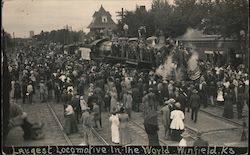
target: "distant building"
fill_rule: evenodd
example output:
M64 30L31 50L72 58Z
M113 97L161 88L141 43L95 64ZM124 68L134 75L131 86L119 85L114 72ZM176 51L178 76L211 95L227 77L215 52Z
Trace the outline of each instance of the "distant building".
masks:
M143 5L139 7L140 11L146 11L146 6Z
M97 34L102 35L110 35L109 33L113 30L117 28L117 26L113 20L112 21L111 14L102 7L104 6L101 6L99 10L100 11L95 12L92 17L92 21L89 25L88 28L90 29L90 33L97 35Z
M34 34L34 31L30 31L30 38L33 38Z

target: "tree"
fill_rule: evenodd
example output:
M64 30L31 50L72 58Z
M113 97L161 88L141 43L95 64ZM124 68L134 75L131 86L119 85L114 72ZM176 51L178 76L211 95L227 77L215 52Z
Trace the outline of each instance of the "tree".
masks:
M156 35L161 31L165 32L165 35L167 35L171 34L171 25L173 22L173 10L174 10L172 6L167 2L169 1L155 0L154 0L152 4L152 11L151 9L153 19L150 21L153 21L154 25L156 31Z
M201 25L201 26L205 33L210 34L215 34L219 35L223 38L233 38L238 40L239 50L240 48L243 54L243 57L245 53L245 62L248 63L248 58L249 54L248 49L248 33L249 35L248 27L249 1L247 0L216 0L212 5L211 10L208 14L207 19L206 17Z
M202 6L203 3L201 3L202 0L201 1L195 0L184 0L186 1L179 0L175 0L175 3L173 16L172 33L173 36L178 36L184 34L187 30L189 28L194 28L194 29L198 28L203 19L206 14L205 13L207 8L203 7Z
M67 29L61 29L59 30L52 30L51 32L47 32L41 31L41 33L37 35L34 36L34 37L37 41L48 42L58 42L62 44L67 44L74 43L82 41L82 36L86 35L85 34L85 33L81 31L75 32L77 31L70 31Z
M241 38L241 34L240 34L242 30L247 34L248 28L248 0L216 0L213 4L206 19L205 17L203 24L202 22L202 27L205 33L212 34L217 34L222 36L223 37L227 37L240 39Z
M1 34L3 35L3 39L1 36L2 40L1 38L3 44L2 45L6 47L4 48L9 48L14 46L14 42L11 36L8 32L4 31L1 32L5 34ZM3 40L4 38L4 42Z

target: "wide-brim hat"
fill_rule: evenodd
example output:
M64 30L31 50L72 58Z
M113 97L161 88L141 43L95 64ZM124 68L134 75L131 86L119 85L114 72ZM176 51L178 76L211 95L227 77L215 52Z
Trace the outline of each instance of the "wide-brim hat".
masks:
M195 89L194 88L193 93L197 93L199 92Z
M163 79L163 83L167 83L169 82L165 79Z
M181 106L182 105L178 102L176 102L175 105L175 107L180 108Z
M90 110L90 108L86 106L82 107L82 110Z
M166 100L164 103L164 105L170 104L169 100Z
M168 104L172 104L176 102L176 100L172 98L171 98L163 103Z
M149 91L153 91L153 88L149 88Z
M127 91L128 94L132 94L132 91L130 90Z

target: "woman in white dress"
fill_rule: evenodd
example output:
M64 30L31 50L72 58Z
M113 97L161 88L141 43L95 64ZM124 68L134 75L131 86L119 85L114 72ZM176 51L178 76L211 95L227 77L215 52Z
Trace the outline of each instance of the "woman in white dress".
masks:
M175 105L175 110L172 111L170 115L170 119L172 120L170 126L170 127L172 131L172 132L171 136L172 140L176 141L180 141L181 139L180 133L181 134L183 132L184 128L184 121L183 121L185 117L183 112L180 110L180 106L181 106L179 102L178 101Z
M216 98L218 106L219 105L224 105L224 95L223 88L221 87L219 87L217 93L217 98Z
M119 128L119 118L116 112L115 111L114 109L112 113L112 114L109 119L110 122L111 120L111 138L113 143L118 144L120 143Z

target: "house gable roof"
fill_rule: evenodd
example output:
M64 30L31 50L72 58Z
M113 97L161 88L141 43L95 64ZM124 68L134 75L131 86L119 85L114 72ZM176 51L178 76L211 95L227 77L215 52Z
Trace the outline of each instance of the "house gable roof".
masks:
M116 25L114 21L112 20L111 15L110 13L103 8L103 7L102 5L98 11L95 11L95 12L92 17L93 17L93 21L89 24L88 28L113 28L111 29L116 28ZM102 22L102 16L107 16L107 21L106 23Z

